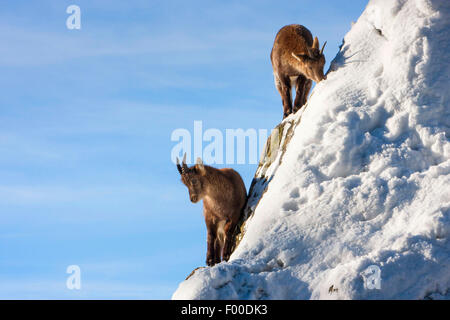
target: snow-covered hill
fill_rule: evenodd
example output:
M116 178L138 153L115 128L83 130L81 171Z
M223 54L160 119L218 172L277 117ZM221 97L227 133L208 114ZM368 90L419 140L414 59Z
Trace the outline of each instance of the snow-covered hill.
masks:
M249 218L244 226L245 232L230 260L209 268L198 269L189 279L181 283L173 299L399 299L450 298L450 114L449 98L450 84L450 0L371 0L364 12L345 37L342 47L333 62L327 79L316 86L305 109L285 120L271 138L255 178ZM379 270L381 282L373 281L373 270Z

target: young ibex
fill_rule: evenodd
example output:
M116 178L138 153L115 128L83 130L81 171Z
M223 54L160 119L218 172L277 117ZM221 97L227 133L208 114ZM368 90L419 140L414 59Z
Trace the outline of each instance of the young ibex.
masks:
M180 166L178 158L177 161L177 167L180 174L182 182L187 186L191 202L196 203L203 199L203 203L204 207L203 211L207 229L207 253L206 262L209 267L223 260L228 261L231 254L233 233L246 203L247 197L246 189L243 181L239 173L230 168L218 169L203 164L201 159L198 157L196 164L189 168L186 164L186 153Z
M283 119L293 112L298 111L306 102L309 91L311 87L312 81L319 82L327 77L323 73L323 69L325 62L325 58L323 52L326 41L319 52L319 42L316 36L313 41L311 32L303 26L294 24L282 27L276 36L271 53L271 60L273 68L275 85L282 98L283 108ZM296 88L296 95L293 108L292 108L291 85L291 80Z

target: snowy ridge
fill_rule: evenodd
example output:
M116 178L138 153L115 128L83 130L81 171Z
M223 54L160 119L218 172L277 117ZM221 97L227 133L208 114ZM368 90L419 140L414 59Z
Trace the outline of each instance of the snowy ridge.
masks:
M450 85L450 2L445 0L371 0L362 15L344 38L344 42L331 67L327 79L317 85L301 115L290 116L298 119L292 136L283 153L283 162L268 163L264 176L268 182L266 191L254 209L254 213L246 223L245 234L228 262L197 270L189 279L181 283L173 299L399 299L450 298L450 111L448 89ZM380 267L381 289L370 289L365 271L372 265Z

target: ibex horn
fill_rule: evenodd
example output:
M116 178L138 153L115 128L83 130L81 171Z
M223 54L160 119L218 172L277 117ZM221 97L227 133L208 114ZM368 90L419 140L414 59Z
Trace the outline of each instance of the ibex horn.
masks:
M178 156L176 162L177 168L180 174L183 174L183 170L179 163L179 161Z
M186 152L183 157L182 164L183 165L180 165L178 156L176 162L177 168L180 174L183 174L187 172L188 168L186 164Z
M320 52L321 56L323 53L323 51L325 46L327 42L328 41L325 41Z
M184 173L188 171L188 168L186 162L186 154L185 152L183 157L182 164L182 169L183 173Z

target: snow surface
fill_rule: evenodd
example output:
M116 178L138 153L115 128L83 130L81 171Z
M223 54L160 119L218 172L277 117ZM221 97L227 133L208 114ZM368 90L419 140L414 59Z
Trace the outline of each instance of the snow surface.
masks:
M450 0L371 0L363 13L345 37L342 47L333 62L327 79L317 84L306 108L291 117L298 117L298 123L280 164L274 163L267 189L247 223L245 235L229 261L211 267L199 269L187 280L181 283L172 299L397 299L450 298L450 109L449 105L450 75ZM381 269L381 289L371 289L365 270L373 264Z

